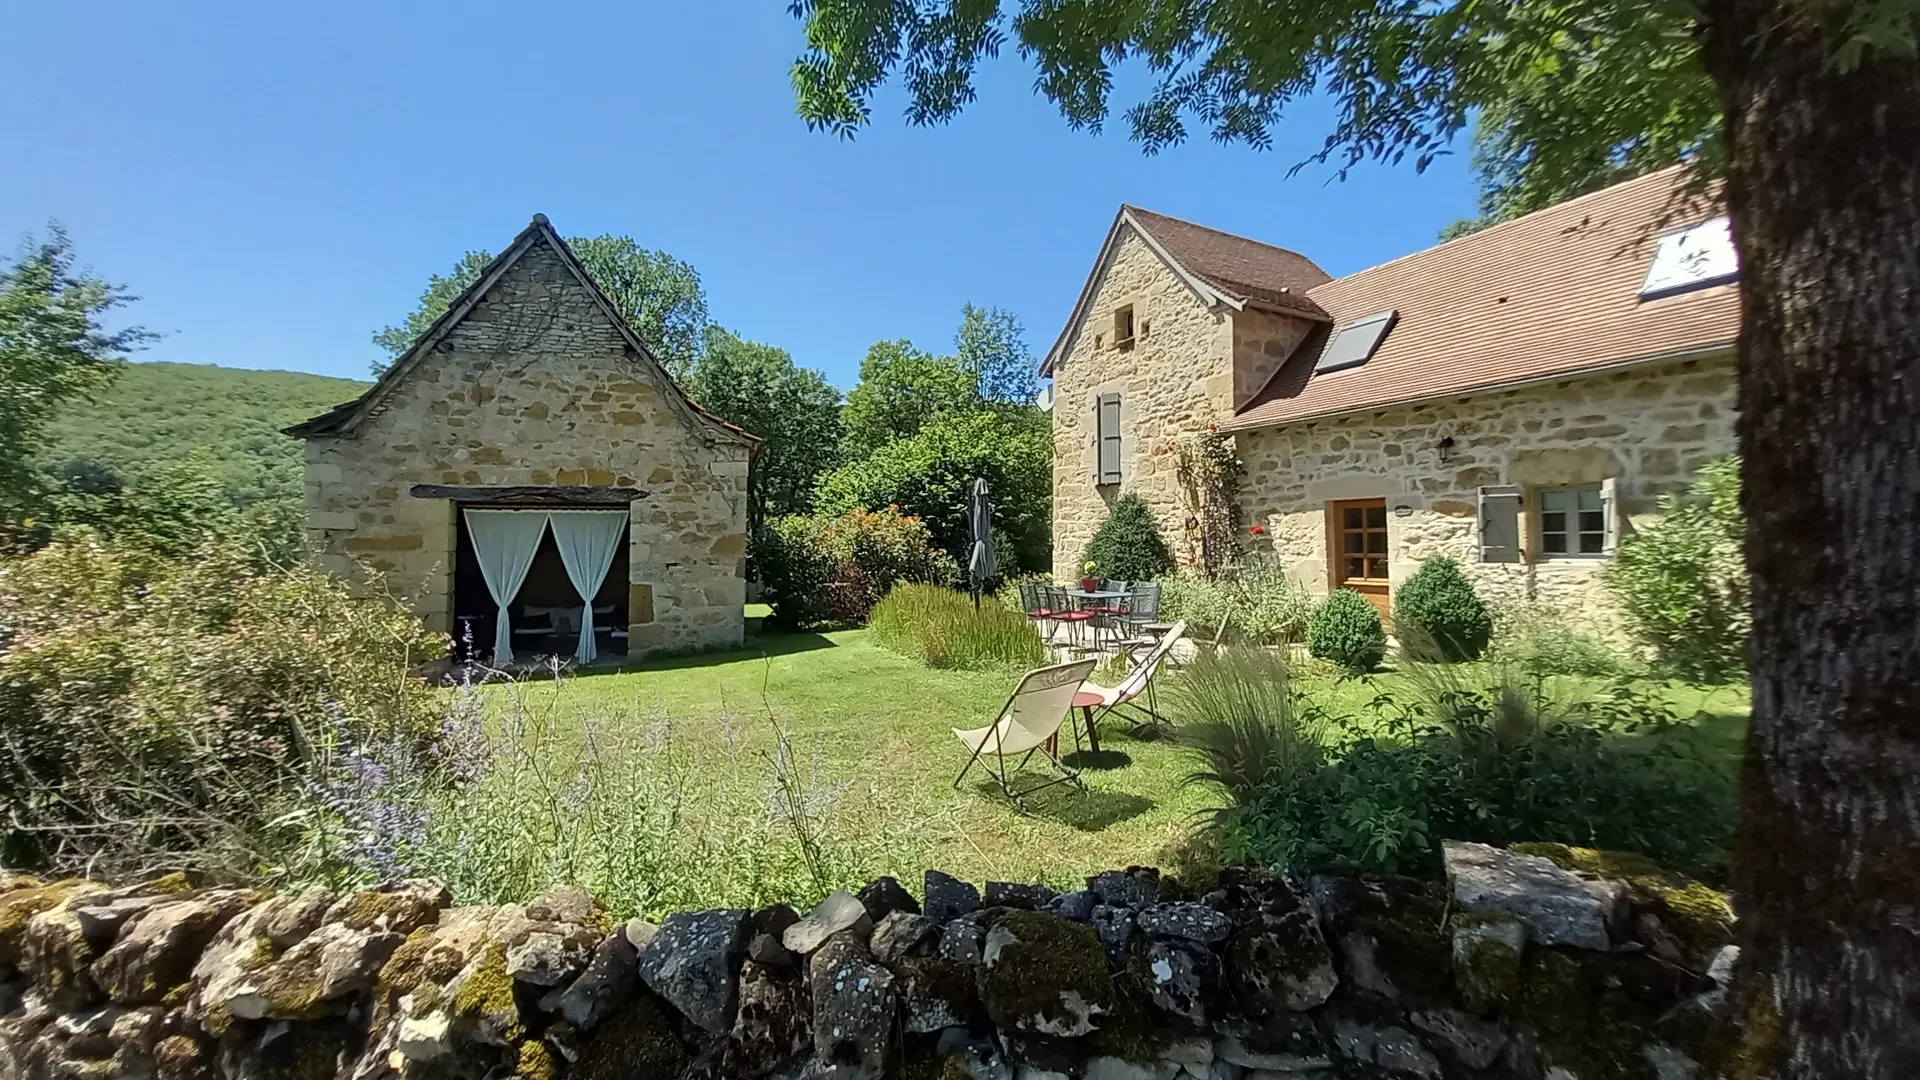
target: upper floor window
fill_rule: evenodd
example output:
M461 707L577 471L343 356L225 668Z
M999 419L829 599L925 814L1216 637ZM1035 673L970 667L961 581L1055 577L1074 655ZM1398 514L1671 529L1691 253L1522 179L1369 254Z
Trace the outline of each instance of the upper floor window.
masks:
M1116 309L1113 318L1113 335L1115 347L1124 349L1132 346L1135 336L1134 311L1133 305L1129 304Z

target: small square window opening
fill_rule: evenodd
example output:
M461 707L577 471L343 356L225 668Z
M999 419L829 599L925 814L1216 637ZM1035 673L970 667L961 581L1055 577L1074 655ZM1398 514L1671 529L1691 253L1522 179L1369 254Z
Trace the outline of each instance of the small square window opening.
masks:
M1542 491L1539 498L1539 530L1542 554L1546 556L1599 555L1604 554L1606 539L1605 514L1601 490L1596 486Z
M1129 304L1116 309L1113 318L1113 329L1114 345L1119 348L1128 348L1134 340L1134 313L1133 306Z

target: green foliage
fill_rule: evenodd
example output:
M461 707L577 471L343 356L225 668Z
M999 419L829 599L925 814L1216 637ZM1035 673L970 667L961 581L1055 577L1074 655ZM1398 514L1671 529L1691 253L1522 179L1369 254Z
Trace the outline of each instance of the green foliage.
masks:
M285 565L297 560L304 530L304 508L296 498L281 498L237 506L210 452L196 448L178 460L154 464L133 484L124 484L115 474L80 461L50 472L54 485L46 497L44 524L27 535L34 547L75 528L88 528L113 542L119 549L163 557L179 557L216 542L233 551L244 552L260 566Z
M194 866L223 877L251 875L278 851L283 839L273 821L310 779L314 733L337 727L363 737L422 742L438 727L430 689L406 676L411 665L436 655L443 642L394 605L353 599L345 582L302 568L261 572L248 552L224 546L202 547L180 558L76 535L0 564L0 787L5 793L4 857L8 864L127 877Z
M854 509L838 515L795 515L774 520L756 537L754 556L760 568L773 624L797 629L865 623L874 606L900 582L953 583L960 573L952 557L933 545L926 523L893 507L877 511Z
M893 442L913 436L926 425L938 419L975 410L980 404L974 375L963 368L958 359L923 352L904 339L874 343L861 363L859 383L848 393L844 417L844 457L854 463L883 449Z
M39 481L32 466L48 419L60 405L78 399L107 382L125 360L127 353L153 336L138 327L109 332L103 323L107 313L131 300L122 290L75 267L71 241L59 225L52 225L45 241L26 241L14 261L0 266L0 522L21 520L37 501Z
M966 670L1025 669L1039 666L1046 660L1046 650L1035 628L1018 608L1005 606L995 597L983 597L977 610L970 594L937 584L903 583L894 587L872 610L869 623L875 642L934 668Z
M1402 645L1412 659L1454 662L1477 659L1487 646L1493 631L1493 619L1485 603L1479 598L1457 561L1445 555L1427 559L1400 588L1394 598L1394 623Z
M868 122L871 97L897 73L908 91L907 118L916 125L945 122L974 100L973 70L1012 37L1039 72L1037 88L1075 128L1100 129L1112 108L1110 97L1123 64L1142 64L1153 80L1142 99L1123 110L1131 135L1150 153L1186 140L1194 124L1214 139L1265 148L1287 105L1316 92L1331 98L1335 120L1318 157L1345 168L1367 159L1398 162L1410 155L1423 170L1478 114L1486 209L1497 216L1523 212L1624 176L1692 157L1710 172L1719 166L1720 99L1700 60L1695 9L1687 6L1623 6L1588 0L1562 6L1507 1L1445 7L1364 4L1271 12L1216 2L1166 6L1125 0L1011 0L966 5L928 19L908 0L808 0L791 6L806 28L808 48L791 69L800 113L812 127L848 135Z
M1303 587L1288 574L1282 564L1268 552L1248 554L1231 576L1212 579L1184 574L1162 578L1163 594L1161 612L1163 620L1187 619L1196 635L1262 645L1276 645L1303 639L1312 605Z
M1503 615L1497 622L1496 632L1488 654L1495 663L1535 677L1568 676L1616 678L1641 674L1644 667L1603 638L1570 625L1564 613L1548 609L1525 609Z
M1138 494L1128 493L1116 500L1107 517L1086 545L1082 559L1095 565L1100 576L1111 579L1129 581L1153 580L1169 573L1173 567L1173 557L1148 506Z
M704 407L766 440L753 465L752 479L760 516L757 520L811 510L817 477L837 464L841 433L840 396L819 371L797 367L787 350L749 341L716 326L708 330L706 347L687 375L684 385L689 394Z
M303 444L281 430L361 394L366 383L291 372L232 369L206 365L142 363L125 366L112 383L56 411L36 456L42 470L60 477L73 469L111 471L123 485L139 487L150 470L199 454L236 506L283 500L298 509L304 492Z
M1309 617L1307 623L1307 641L1311 655L1331 661L1351 673L1360 674L1374 670L1384 657L1386 638L1378 611L1361 594L1349 589L1337 589Z
M911 436L891 443L864 459L852 461L821 477L815 498L819 513L835 516L857 509L877 510L890 506L925 521L936 546L948 552L966 551L970 538L967 511L975 478L985 477L992 492L994 528L1009 541L997 554L1003 572L1044 567L1048 561L1052 475L1052 448L1050 432L997 411L941 416Z
M644 250L629 236L574 237L566 241L594 281L676 379L684 375L698 357L711 321L703 288L696 269L665 252ZM416 308L398 325L374 333L373 340L397 360L481 275L494 258L488 251L468 251L446 275L433 274ZM378 376L390 363L375 363L373 373Z
M1743 556L1746 522L1740 507L1739 459L1728 456L1705 465L1685 497L1662 496L1662 517L1621 541L1616 557L1605 569L1605 580L1619 601L1633 638L1653 652L1658 668L1692 681L1724 681L1745 675L1751 622L1748 576Z
M1540 684L1467 685L1454 673L1470 669L1415 667L1413 697L1404 703L1384 694L1373 705L1384 717L1384 734L1352 738L1318 771L1268 785L1256 802L1227 822L1228 856L1305 871L1336 864L1383 872L1437 873L1440 838L1496 844L1544 841L1642 853L1663 864L1699 874L1718 874L1731 833L1737 796L1734 765L1702 755L1689 730L1661 699L1621 683L1587 695L1558 701Z
M1024 328L1012 312L996 307L981 308L967 302L962 308L962 322L955 341L955 358L960 368L974 380L977 397L982 401L1026 405L1034 401L1041 387L1037 365L1024 339Z
M1285 661L1279 653L1264 649L1224 649L1202 654L1169 688L1173 714L1180 722L1180 741L1199 761L1188 781L1213 787L1225 795L1229 803L1217 812L1224 820L1236 809L1254 805L1272 785L1290 786L1321 768L1325 757L1321 713L1296 698Z

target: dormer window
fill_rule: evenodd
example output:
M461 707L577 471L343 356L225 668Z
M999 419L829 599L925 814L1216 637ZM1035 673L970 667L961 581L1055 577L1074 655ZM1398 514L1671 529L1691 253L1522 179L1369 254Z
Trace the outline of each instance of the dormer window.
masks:
M1129 304L1116 309L1113 318L1113 329L1114 347L1122 349L1130 348L1134 341L1135 333L1133 305Z
M1727 216L1723 215L1661 236L1639 294L1641 300L1656 299L1739 280L1739 266Z
M1389 310L1346 323L1332 332L1315 365L1314 373L1318 375L1360 366L1367 362L1397 321L1397 310Z

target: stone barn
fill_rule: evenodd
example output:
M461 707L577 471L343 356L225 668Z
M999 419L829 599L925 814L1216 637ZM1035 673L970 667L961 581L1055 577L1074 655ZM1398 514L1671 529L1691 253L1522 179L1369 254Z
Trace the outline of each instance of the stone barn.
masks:
M602 663L659 651L738 645L742 641L749 462L760 440L699 407L678 386L542 214L534 220L427 332L361 397L287 430L305 440L307 535L323 569L358 580L370 568L432 628L452 634L459 653L504 663L553 654Z

